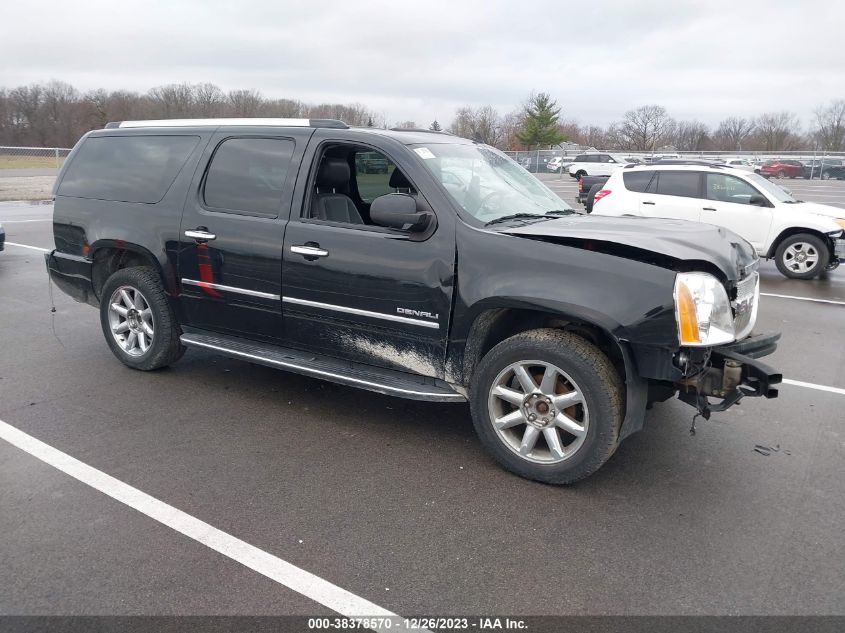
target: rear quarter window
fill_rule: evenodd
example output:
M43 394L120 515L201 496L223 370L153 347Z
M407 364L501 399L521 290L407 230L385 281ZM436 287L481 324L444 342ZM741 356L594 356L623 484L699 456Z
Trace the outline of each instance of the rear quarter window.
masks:
M662 171L657 174L656 194L695 198L700 197L700 175L698 172L676 171ZM655 190L653 184L651 190Z
M648 171L637 171L627 172L623 174L623 181L626 189L635 192L645 192L655 172L650 170Z
M162 199L200 140L199 136L168 135L164 136L134 136L99 136L86 139L69 165L57 191L56 195L121 202L156 204Z

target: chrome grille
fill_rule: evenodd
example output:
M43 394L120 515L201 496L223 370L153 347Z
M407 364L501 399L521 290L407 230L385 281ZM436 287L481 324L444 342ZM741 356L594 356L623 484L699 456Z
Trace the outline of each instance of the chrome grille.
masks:
M759 273L755 272L737 283L735 299L731 303L734 315L734 326L737 339L741 339L748 335L752 330L756 320L757 310L757 306L759 298Z

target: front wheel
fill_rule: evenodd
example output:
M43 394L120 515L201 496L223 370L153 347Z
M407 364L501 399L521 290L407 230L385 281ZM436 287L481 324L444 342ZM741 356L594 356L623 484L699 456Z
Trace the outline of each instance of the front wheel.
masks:
M116 357L129 367L141 370L154 370L171 364L180 358L185 350L179 340L181 331L157 272L151 267L133 267L119 270L110 276L103 287L100 303L100 314L101 324L107 343Z
M775 258L778 269L786 277L798 279L810 279L822 273L827 265L830 258L830 252L823 240L813 234L797 234L788 237L781 242L776 249Z
M616 450L623 413L623 383L610 361L597 347L575 334L553 329L537 329L513 336L493 347L482 359L472 380L470 398L474 427L484 446L503 467L523 477L551 484L568 484L585 478L600 468Z

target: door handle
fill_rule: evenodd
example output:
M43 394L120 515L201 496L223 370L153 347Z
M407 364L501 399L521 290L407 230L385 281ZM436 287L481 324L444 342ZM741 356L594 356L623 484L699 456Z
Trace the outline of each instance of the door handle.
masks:
M657 203L650 201L643 201L642 204L645 205L649 205L653 206Z
M705 211L709 211L713 212L717 211L717 209L712 207L704 207L703 210Z
M186 237L191 238L199 242L203 242L212 241L216 239L216 235L207 231L204 227L198 227L197 229L191 230L187 230L183 233Z
M307 259L312 260L322 257L326 257L330 254L328 251L319 247L319 244L311 242L302 245L295 245L291 246L290 251L293 253L301 255Z

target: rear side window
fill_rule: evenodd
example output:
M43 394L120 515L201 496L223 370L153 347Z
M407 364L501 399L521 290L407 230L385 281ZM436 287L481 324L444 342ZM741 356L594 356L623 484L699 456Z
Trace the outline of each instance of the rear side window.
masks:
M105 136L88 138L78 150L61 182L57 194L64 196L122 202L145 203L157 203L163 198L199 141L199 136Z
M623 177L624 185L627 190L640 193L645 192L654 174L654 171L634 171L632 172L624 172Z
M696 198L699 197L699 173L695 172L677 171L663 171L658 173L656 192L657 194Z
M241 212L276 217L279 213L284 185L294 148L294 141L287 139L250 138L231 138L222 142L214 153L206 177L203 194L205 205L216 210L236 213Z

